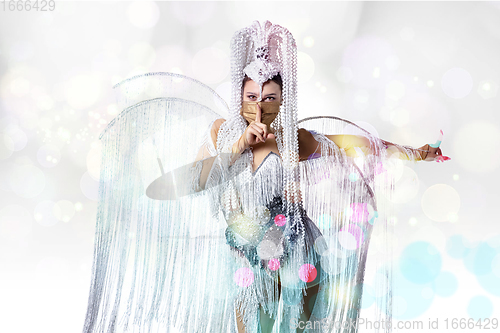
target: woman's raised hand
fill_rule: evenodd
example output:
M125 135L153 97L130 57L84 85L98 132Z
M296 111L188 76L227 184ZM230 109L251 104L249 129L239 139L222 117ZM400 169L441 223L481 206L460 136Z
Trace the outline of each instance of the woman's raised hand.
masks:
M427 144L419 148L421 157L421 160L428 161L432 161L443 162L451 159L450 157L446 156L443 155L440 147L439 147L442 141L443 137L443 132L441 129L439 137L436 143L434 144Z
M245 149L256 144L261 142L265 142L266 139L271 138L275 138L274 134L269 133L267 125L261 122L262 116L262 111L259 104L257 104L257 109L255 121L252 121L248 126L243 135L245 141L246 141L247 145Z
M234 143L232 150L233 154L240 154L246 149L260 142L265 142L265 139L270 138L275 138L274 134L268 132L267 126L261 122L261 115L262 111L259 105L257 103L257 111L255 121L252 121L247 127L245 131L238 141ZM234 160L236 155L232 159L232 163Z

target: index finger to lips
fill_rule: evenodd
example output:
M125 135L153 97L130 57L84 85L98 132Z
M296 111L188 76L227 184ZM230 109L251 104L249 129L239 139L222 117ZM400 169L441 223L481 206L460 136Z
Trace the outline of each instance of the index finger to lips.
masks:
M257 123L254 125L256 125L263 130L266 135L267 133L267 125L262 123Z
M255 121L259 123L261 122L261 109L259 104L256 104L256 116Z

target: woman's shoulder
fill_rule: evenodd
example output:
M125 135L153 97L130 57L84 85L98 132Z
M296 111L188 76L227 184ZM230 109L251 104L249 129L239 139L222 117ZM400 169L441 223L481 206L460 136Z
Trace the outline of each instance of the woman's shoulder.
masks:
M220 127L226 120L222 118L219 118L214 121L212 125L212 129L214 129L218 131L218 130Z
M312 154L317 151L318 145L319 144L314 138L313 134L307 130L303 128L299 128L298 131L299 154L300 161L306 159Z
M301 141L302 142L306 143L312 141L310 140L314 140L314 138L313 134L306 129L304 128L299 128L298 131L298 135L299 145Z

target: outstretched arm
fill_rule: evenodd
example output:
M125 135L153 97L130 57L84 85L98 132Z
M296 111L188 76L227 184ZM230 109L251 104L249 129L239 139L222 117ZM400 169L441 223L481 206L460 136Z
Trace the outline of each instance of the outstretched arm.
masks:
M428 144L418 148L414 148L406 146L397 145L385 140L381 140L390 154L398 153L397 157L406 160L415 160L434 161L437 157L442 155L441 149L439 147L435 148ZM369 139L367 137L358 135L324 135L329 139L335 143L339 148L344 150L347 156L355 158L355 157L359 157L359 153L363 153L364 155L373 154L374 152ZM299 129L299 145L301 152L300 156L307 158L307 156L311 154L318 149L319 144L307 130L303 129Z
M398 158L407 160L414 159L409 154L413 155L417 161L434 161L438 156L442 156L441 148L437 147L432 147L431 145L427 144L419 148L414 148L406 146L399 146L387 141L383 140L382 139L382 143L386 146L386 148L389 152L393 154L395 153L399 153Z
M381 140L390 155L397 153L399 155L396 155L399 159L423 161L434 161L436 157L442 155L440 147L434 148L429 143L419 148L414 148L407 146L398 145L385 140ZM353 135L327 135L327 137L335 143L340 148L345 150L347 156L358 157L358 151L361 150L365 155L373 153L373 150L369 139L363 136Z

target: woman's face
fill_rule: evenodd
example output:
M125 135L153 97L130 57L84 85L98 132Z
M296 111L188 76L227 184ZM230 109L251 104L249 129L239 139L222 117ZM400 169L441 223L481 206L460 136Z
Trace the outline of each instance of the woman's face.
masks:
M269 80L263 84L262 97L263 102L281 101L281 91L280 87L276 82ZM259 86L254 80L249 80L245 82L243 93L243 101L258 101L259 93Z

